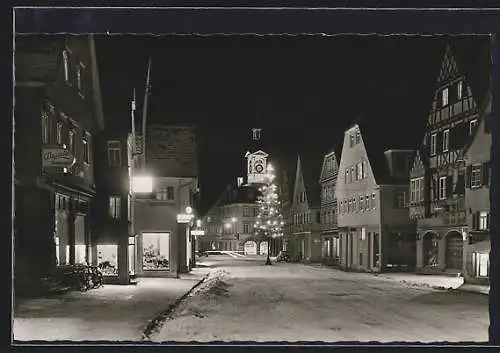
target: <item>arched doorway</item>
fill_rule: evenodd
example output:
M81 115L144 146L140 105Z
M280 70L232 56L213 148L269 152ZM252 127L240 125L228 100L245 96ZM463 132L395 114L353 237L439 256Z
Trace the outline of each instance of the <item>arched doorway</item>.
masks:
M426 232L423 237L423 252L424 266L429 267L439 267L439 252L438 237L436 233L430 232Z
M268 243L267 241L263 241L260 243L259 254L263 255L267 255L268 251Z
M461 270L463 265L463 237L459 232L455 231L451 231L446 238L446 269L454 269Z
M246 241L244 245L244 249L245 255L257 255L257 243L254 241Z

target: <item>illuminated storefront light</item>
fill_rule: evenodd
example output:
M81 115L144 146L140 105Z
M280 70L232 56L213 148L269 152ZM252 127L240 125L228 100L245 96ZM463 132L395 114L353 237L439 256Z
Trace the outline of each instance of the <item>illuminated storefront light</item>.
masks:
M132 191L135 193L151 193L153 190L153 178L150 176L134 176L132 180Z

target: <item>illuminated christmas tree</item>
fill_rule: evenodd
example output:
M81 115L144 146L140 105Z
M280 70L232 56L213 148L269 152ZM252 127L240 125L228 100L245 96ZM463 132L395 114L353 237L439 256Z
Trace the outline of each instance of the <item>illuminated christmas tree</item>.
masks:
M270 256L270 243L272 239L283 236L283 226L284 224L281 212L281 204L279 200L279 191L277 186L274 182L275 177L274 170L270 164L267 165L267 183L263 185L259 188L260 194L257 201L258 206L257 220L254 226L256 237L262 241L267 241L267 254L266 265L271 265Z

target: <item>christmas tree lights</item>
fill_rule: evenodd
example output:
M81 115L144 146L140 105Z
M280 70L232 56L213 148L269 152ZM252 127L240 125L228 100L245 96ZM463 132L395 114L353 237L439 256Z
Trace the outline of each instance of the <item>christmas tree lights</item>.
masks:
M270 243L272 239L283 236L283 227L284 223L281 211L281 202L279 201L278 188L274 183L275 176L273 167L269 163L267 170L267 183L259 188L260 194L257 201L259 206L258 209L257 220L254 225L255 235L262 241L267 241L267 254L266 265L271 265L270 256Z

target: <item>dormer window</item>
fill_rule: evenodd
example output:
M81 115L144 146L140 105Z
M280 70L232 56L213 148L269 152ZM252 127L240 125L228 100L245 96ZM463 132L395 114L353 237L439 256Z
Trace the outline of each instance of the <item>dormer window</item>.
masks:
M444 88L441 93L442 93L442 97L441 98L442 102L442 106L444 107L448 105L449 101L449 91L448 87L446 88Z
M42 141L45 145L46 144L49 142L49 118L47 113L43 111L41 115L41 123L42 137Z
M79 62L76 68L76 78L77 88L80 94L83 96L84 92L84 70L85 68L83 64Z
M62 135L63 131L63 123L60 121L58 121L56 127L56 138L58 146L63 144L63 139Z
M70 80L70 65L69 54L67 50L64 50L62 54L63 58L63 62L64 76L65 81L69 82Z
M74 130L70 130L69 133L69 147L70 149L74 154L75 150L75 132Z
M358 130L356 130L355 137L355 144L359 144L361 140L361 138L360 131Z
M477 127L478 122L477 119L474 119L470 121L469 125L470 135L472 135Z

